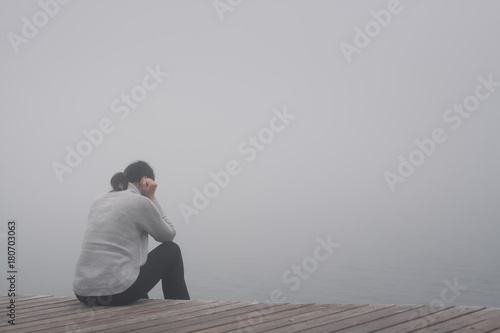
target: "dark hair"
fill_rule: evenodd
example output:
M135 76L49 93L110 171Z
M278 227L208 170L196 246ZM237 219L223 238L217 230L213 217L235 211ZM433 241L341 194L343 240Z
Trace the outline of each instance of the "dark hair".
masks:
M130 164L123 172L119 172L114 175L111 179L110 183L114 190L118 191L127 190L129 182L133 183L141 180L143 176L145 176L154 180L155 180L154 170L149 166L149 164L143 161L137 161Z

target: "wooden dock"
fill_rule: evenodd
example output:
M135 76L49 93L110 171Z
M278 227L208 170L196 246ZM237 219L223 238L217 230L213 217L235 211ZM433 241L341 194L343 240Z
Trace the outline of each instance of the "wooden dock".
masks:
M500 332L500 308L488 308L473 306L458 306L432 307L424 305L380 305L346 304L296 304L288 303L280 304L220 301L141 300L131 305L119 307L86 307L73 297L63 297L32 295L23 295L15 298L15 325L8 324L9 297L0 295L0 303L2 310L0 332L132 332L258 332L288 333L299 332L338 332L349 333L376 332L382 333L421 332Z

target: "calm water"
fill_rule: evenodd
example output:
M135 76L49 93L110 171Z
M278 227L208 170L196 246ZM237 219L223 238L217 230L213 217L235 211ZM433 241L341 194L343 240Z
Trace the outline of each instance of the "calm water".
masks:
M405 227L381 229L372 228L357 232L338 241L341 245L327 260L318 263L318 268L302 280L297 290L291 290L293 283L285 283L282 279L282 274L294 264L300 264L304 258L312 255L317 242L309 242L311 246L302 245L300 250L271 250L272 246L247 252L247 258L228 253L215 265L189 265L188 278L193 295L206 299L245 300L269 300L272 289L281 289L288 302L350 303L430 304L433 300L456 305L477 305L493 307L500 307L500 274L498 226L478 228L472 225L454 230L448 226L436 227L434 234L422 229L419 234L415 229ZM447 286L447 282L460 285L456 291L443 291Z

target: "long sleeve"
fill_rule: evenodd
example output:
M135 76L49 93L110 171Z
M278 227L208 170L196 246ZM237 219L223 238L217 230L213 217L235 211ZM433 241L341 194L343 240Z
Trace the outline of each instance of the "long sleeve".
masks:
M145 204L146 208L145 211L146 215L142 224L143 230L153 237L157 242L163 242L172 241L176 235L176 231L174 226L168 219L162 208L159 203L158 200L152 201L144 197Z

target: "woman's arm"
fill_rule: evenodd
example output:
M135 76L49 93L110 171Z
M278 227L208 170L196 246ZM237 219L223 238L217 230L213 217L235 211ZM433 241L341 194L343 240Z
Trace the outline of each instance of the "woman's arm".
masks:
M145 214L143 221L143 230L153 237L156 241L161 242L165 242L172 241L176 235L176 231L174 226L168 219L162 208L157 200L152 201L145 198L144 206Z
M168 219L158 201L156 200L155 193L158 184L153 180L144 176L140 181L138 190L140 191L141 195L147 198L146 200L148 204L145 203L145 212L146 214L144 222L144 230L149 234L157 241L161 242L172 241L176 235L176 231L172 223Z

